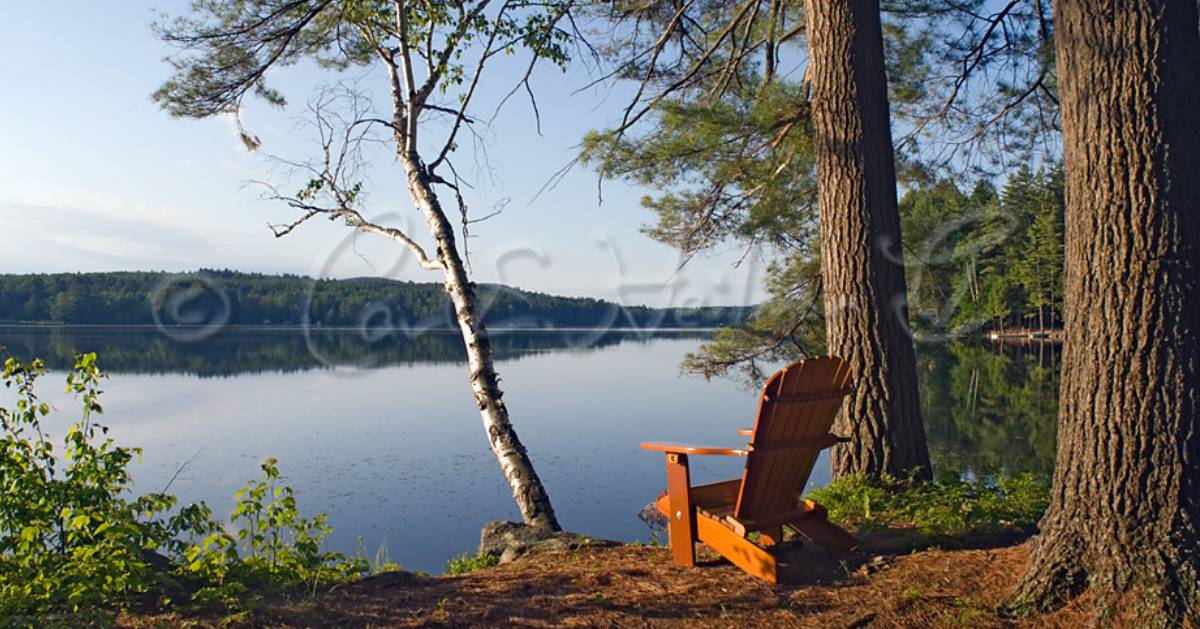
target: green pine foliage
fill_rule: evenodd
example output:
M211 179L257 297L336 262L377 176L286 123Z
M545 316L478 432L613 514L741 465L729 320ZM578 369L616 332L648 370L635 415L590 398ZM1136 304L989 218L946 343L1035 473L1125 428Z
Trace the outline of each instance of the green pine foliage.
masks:
M618 2L599 16L622 28L619 43L600 50L619 69L613 76L640 84L623 126L588 134L581 155L605 177L622 178L656 190L641 202L656 218L644 231L688 256L720 245L746 247L770 261L766 280L770 297L749 321L723 328L712 342L685 360L684 369L707 377L726 374L758 382L769 366L823 350L817 209L808 86L804 73L804 3L729 6L704 3L677 7L653 3ZM897 138L897 171L906 187L903 233L913 328L922 334L966 334L1021 325L1052 328L1061 317L1061 174L1017 171L1001 195L988 181L1014 155L1032 164L1053 159L1057 120L1052 50L1041 5L1001 13L994 31L982 1L894 0L881 4L890 107L894 118L905 123L911 133ZM972 190L960 190L952 180L932 181L930 173L969 172L983 181ZM941 80L968 67L962 82Z
M910 323L918 339L964 337L1019 328L1050 332L1061 326L1063 309L1063 221L1062 170L1058 167L1035 172L1024 167L1013 174L1000 192L984 179L965 192L949 179L915 183L899 200L908 279ZM729 375L756 384L780 363L823 351L823 319L819 259L815 237L809 236L808 245L799 242L775 249L777 257L769 266L765 281L770 296L746 322L725 327L707 345L685 357L683 369L707 377ZM793 213L803 215L809 211L802 208ZM787 214L786 206L774 211Z
M951 181L943 180L911 188L901 200L902 231L909 256L910 313L918 329L927 333L961 335L990 330L1001 331L1015 327L1046 330L1058 327L1062 319L1063 272L1063 219L1062 174L1060 167L1034 172L1024 167L1012 174L999 195L987 182L978 184L970 195L965 194Z
M1061 327L1063 307L1063 221L1062 170L1057 167L1035 172L1023 167L1014 173L1000 192L984 179L965 192L950 180L923 181L911 186L899 201L908 280L910 323L918 339L964 337L1019 328L1048 331ZM728 326L718 332L713 341L685 357L684 370L705 376L732 375L750 383L760 382L778 363L823 351L823 320L819 260L814 237L806 248L799 242L777 250L778 257L768 268L766 283L770 296L745 323ZM785 206L775 210L786 214Z
M168 60L175 73L152 94L155 101L173 116L199 118L238 111L248 93L276 106L284 106L284 96L263 80L269 70L308 60L328 69L341 70L378 64L377 48L398 45L395 24L405 23L412 38L427 37L427 45L443 54L425 53L431 76L426 89L454 99L463 98L471 86L471 56L464 54L487 43L491 50L513 55L523 50L548 63L562 68L570 58L571 34L553 26L572 4L560 2L516 2L494 15L482 12L487 4L468 7L446 3L394 3L369 0L354 2L281 2L277 0L210 0L192 3L191 12L172 19L163 17L154 25L157 36L180 50ZM248 145L257 146L257 138L244 137Z
M820 257L798 255L769 263L765 280L770 297L759 306L747 322L722 328L699 350L685 354L682 366L684 371L706 377L732 375L745 384L756 386L774 371L781 362L789 362L799 356L822 354L824 347L824 317L822 296L820 290Z
M654 123L639 133L593 132L583 144L582 159L594 165L604 177L622 178L663 191L643 198L642 205L653 212L657 220L643 231L689 257L731 243L761 252L770 261L765 278L770 298L756 309L753 319L723 328L703 351L687 355L683 369L709 377L733 372L753 382L778 359L819 351L823 344L818 242L819 230L814 161L805 84L780 80L764 84L752 73L717 99L685 89L664 99L655 110Z
M592 132L584 139L582 159L596 166L604 177L617 177L665 191L642 199L643 206L655 213L658 222L643 229L652 237L691 256L728 240L778 247L805 246L817 237L816 185L811 136L807 131L808 107L801 86L778 82L759 90L744 88L716 101L685 96L669 99L659 106L654 128L642 135Z

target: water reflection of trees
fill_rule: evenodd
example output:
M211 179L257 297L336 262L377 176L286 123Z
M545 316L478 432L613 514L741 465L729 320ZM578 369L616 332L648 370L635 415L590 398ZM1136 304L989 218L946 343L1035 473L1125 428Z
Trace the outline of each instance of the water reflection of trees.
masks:
M952 343L920 346L919 379L927 435L935 468L960 470L983 474L999 471L1033 471L1049 473L1053 470L1059 384L1060 348L1049 344L1034 344L1005 346Z
M0 345L22 358L43 357L51 369L69 369L77 352L98 352L103 368L114 373L183 373L206 377L268 372L291 372L322 369L465 362L460 336L452 332L364 334L358 330L322 330L229 328L198 342L181 342L150 328L28 327L0 327ZM919 380L927 435L935 467L987 474L1000 470L1049 472L1053 469L1060 359L1059 348L1049 345L999 346L950 342L919 346ZM498 331L492 335L493 350L499 360L513 360L534 354L569 351L592 351L625 343L643 343L662 338L707 338L704 332L548 331Z
M409 334L402 331L365 335L357 330L246 329L228 328L201 341L181 342L152 329L124 328L50 327L0 328L0 344L10 353L24 358L43 357L52 370L72 367L76 353L96 351L105 370L115 373L184 373L205 377L267 372L284 373L317 369L466 362L461 337L453 332L425 332ZM511 360L532 354L565 351L588 351L629 342L647 342L654 338L704 338L705 332L647 332L579 330L538 331L495 331L491 337L492 348L498 360Z

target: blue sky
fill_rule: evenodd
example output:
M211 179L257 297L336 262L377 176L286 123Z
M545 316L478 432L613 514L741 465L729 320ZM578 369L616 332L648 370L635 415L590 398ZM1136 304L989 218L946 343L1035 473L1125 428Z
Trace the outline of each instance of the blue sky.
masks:
M262 153L297 159L312 155L314 147L301 124L305 104L320 83L349 79L369 93L385 95L382 75L356 70L340 77L307 64L288 68L269 78L290 101L283 111L253 101L242 114L244 125L264 140L263 152L250 154L238 140L234 124L229 119L172 120L149 96L168 75L167 48L149 31L154 9L176 15L187 9L185 1L7 3L0 33L0 143L0 214L4 272L35 272L218 268L337 277L379 275L418 281L438 281L437 272L421 271L398 245L324 221L312 221L283 239L275 239L265 225L295 216L285 205L264 200L248 180L287 181ZM752 259L735 268L742 251L733 247L693 261L677 274L678 254L638 232L652 217L637 201L646 191L608 180L600 203L594 171L577 167L554 189L534 198L551 176L575 156L575 146L587 130L606 126L619 117L624 93L595 89L572 94L592 79L581 66L564 73L548 67L534 75L544 134L539 138L527 99L514 98L486 132L486 156L465 145L455 163L475 187L467 192L467 203L480 214L509 199L502 215L472 227L472 261L477 281L501 281L532 290L656 305L739 304L760 300L761 264ZM387 154L378 154L369 173L368 210L424 237L424 223L408 201L400 169ZM488 117L519 74L515 59L486 76L476 113ZM377 108L388 104L377 95Z

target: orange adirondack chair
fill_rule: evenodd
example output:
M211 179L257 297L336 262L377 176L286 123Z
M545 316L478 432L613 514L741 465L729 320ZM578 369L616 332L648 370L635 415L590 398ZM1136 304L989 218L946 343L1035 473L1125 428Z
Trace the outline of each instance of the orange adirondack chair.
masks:
M674 564L689 566L695 565L695 542L702 542L751 575L777 583L777 560L767 550L746 538L749 533L759 532L763 547L782 542L782 526L787 525L819 545L836 552L846 552L857 545L857 540L843 529L829 522L825 508L800 496L821 450L845 440L828 432L845 396L851 392L849 364L838 357L817 357L795 362L772 376L764 385L754 428L737 431L751 438L750 443L739 449L668 443L642 443L642 449L666 452L668 490L655 501L658 511L668 518L668 533ZM747 457L741 479L691 487L689 478L688 455L723 455Z

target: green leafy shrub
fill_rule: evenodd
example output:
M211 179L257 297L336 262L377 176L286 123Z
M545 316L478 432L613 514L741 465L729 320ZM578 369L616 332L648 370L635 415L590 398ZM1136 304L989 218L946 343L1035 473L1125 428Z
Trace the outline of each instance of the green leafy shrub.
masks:
M495 566L499 564L499 558L497 555L488 553L475 553L465 552L448 560L445 569L445 573L450 575L467 573Z
M238 606L240 597L252 586L256 599L265 591L280 590L346 580L369 573L370 563L362 557L347 558L340 554L322 550L322 541L332 530L324 513L308 519L302 517L297 507L293 489L281 483L276 459L270 458L261 465L264 476L263 481L251 480L235 494L237 503L230 517L232 534L223 529L213 530L201 541L188 547L184 555L186 572L201 577L208 585L197 591L197 599L203 602L218 601L230 607Z
M875 481L859 474L837 479L829 485L810 492L809 497L827 507L831 520L867 531L888 527L915 527L927 535L957 537L1034 527L1048 505L1048 484L1045 478L1032 473L969 479L955 473L944 473L932 482L917 482L888 477Z
M43 430L43 419L52 412L49 405L38 398L34 385L47 369L40 359L25 363L13 357L5 358L2 375L5 388L16 393L12 407L0 407L0 625L49 624L93 610L110 610L128 605L138 594L190 588L198 602L217 600L236 608L247 590L319 585L365 573L368 561L321 551L322 542L331 530L323 514L307 520L299 515L292 489L282 484L274 459L263 464L264 477L239 491L228 531L203 503L176 508L176 498L160 492L133 496L128 465L141 455L141 449L116 445L96 418L104 411L99 402L104 374L99 370L94 353L80 356L67 378L67 391L82 400L83 418L69 426L59 445Z
M7 389L15 389L17 400L12 408L0 408L0 549L0 617L20 619L55 611L77 612L145 591L157 582L147 551L169 546L169 541L194 511L166 517L176 500L164 494L148 494L134 498L126 498L130 478L127 467L141 450L119 446L104 436L108 430L94 420L103 411L98 401L103 374L96 367L94 355L81 356L67 379L67 391L77 394L83 402L83 418L68 428L59 450L42 429L42 419L50 413L50 406L38 398L34 385L46 369L39 359L26 364L10 357L5 360L2 376Z

